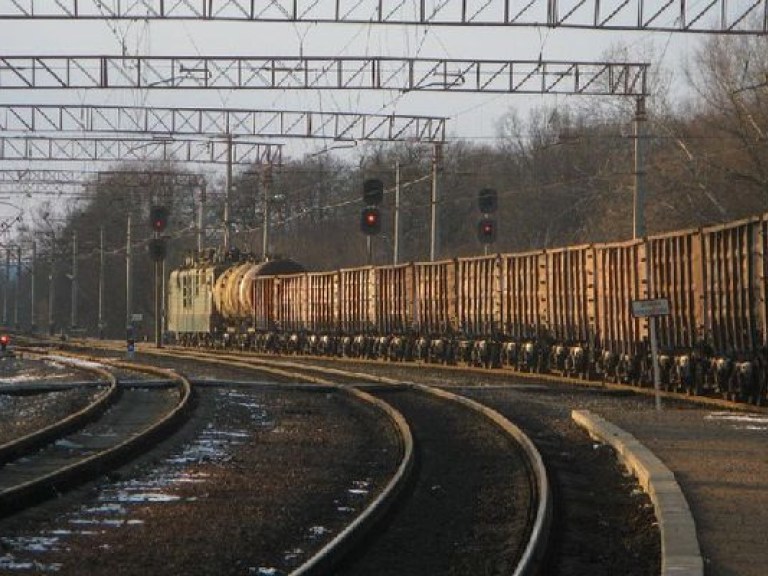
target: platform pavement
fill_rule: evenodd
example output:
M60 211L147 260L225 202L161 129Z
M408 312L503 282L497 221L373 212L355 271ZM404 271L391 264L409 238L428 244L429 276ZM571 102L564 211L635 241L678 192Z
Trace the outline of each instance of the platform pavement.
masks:
M631 434L661 460L673 473L687 501L693 516L704 565L704 574L708 576L765 576L768 572L768 412L729 412L707 409L681 409L667 406L660 411L624 411L602 406L595 413Z

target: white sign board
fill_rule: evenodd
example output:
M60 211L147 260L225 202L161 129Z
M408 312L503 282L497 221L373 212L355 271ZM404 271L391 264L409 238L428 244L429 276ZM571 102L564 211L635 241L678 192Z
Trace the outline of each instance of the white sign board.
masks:
M666 316L670 314L669 304L669 300L665 298L661 298L659 299L654 299L636 300L631 302L632 315L636 317Z
M131 321L134 322L142 322L143 320L143 314L141 313L133 313L131 316Z

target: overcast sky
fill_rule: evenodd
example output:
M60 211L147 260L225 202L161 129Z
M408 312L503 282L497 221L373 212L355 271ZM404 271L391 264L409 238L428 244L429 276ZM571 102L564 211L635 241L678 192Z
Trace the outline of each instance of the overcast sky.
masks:
M653 45L660 64L680 72L680 62L702 38L696 35L642 32L636 33L562 29L374 26L346 24L278 24L251 22L178 21L160 22L49 21L0 21L0 53L4 55L122 55L124 48L129 55L180 56L211 55L234 56L386 56L497 59L533 59L577 61L600 61L608 48L621 43L640 55ZM57 90L53 91L4 91L0 87L0 104L24 103L187 106L302 109L348 112L417 114L447 116L449 138L494 139L498 118L513 106L524 112L533 106L565 103L579 97L427 93L400 94L382 91L234 91L230 92ZM297 156L320 149L328 143L316 141L290 141L289 155ZM18 211L3 204L0 192L0 223ZM72 162L57 167L76 169L82 163ZM28 210L30 201L11 199ZM53 167L38 162L27 166L31 168ZM3 167L24 167L3 162Z

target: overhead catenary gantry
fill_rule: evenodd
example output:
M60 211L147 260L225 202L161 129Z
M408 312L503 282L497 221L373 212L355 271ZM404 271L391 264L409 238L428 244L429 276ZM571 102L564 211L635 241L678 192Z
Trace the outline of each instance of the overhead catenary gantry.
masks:
M282 163L282 144L255 142L245 140L173 138L162 139L106 137L102 138L74 137L33 137L29 136L15 137L0 135L0 161L18 160L31 161L145 161L149 160L188 162L230 165L234 164L253 165L278 165Z
M205 178L199 174L173 171L155 170L150 171L81 169L71 170L36 168L0 168L0 185L4 184L47 183L72 184L81 185L86 178L96 182L108 181L113 178L122 178L130 180L131 185L148 187L157 185L170 186L190 186L199 185Z
M0 90L29 89L179 89L212 90L231 89L394 90L403 92L426 91L526 94L575 94L580 95L643 96L648 94L647 77L649 63L585 62L537 60L501 60L428 58L364 57L258 57L52 56L0 55Z
M330 22L363 24L509 26L535 26L621 30L642 30L719 33L763 34L768 31L768 0L731 1L727 0L709 0L697 3L689 0L528 0L524 2L513 0L423 0L417 3L408 3L401 0L360 0L353 2L342 0L173 0L55 0L14 0L1 3L0 18L93 19L152 19L175 20L185 19L290 22Z
M138 106L50 105L0 105L0 132L80 132L137 133L161 135L218 135L227 134L238 137L324 138L339 141L391 141L432 142L445 140L446 117L393 114L377 114L299 110L271 110Z
M81 196L91 187L107 184L115 178L121 188L149 189L154 188L199 188L206 185L206 178L202 174L156 170L144 172L129 170L104 170L100 171L84 169L72 170L27 168L23 169L0 168L0 199L4 196L25 196L30 194L56 196Z

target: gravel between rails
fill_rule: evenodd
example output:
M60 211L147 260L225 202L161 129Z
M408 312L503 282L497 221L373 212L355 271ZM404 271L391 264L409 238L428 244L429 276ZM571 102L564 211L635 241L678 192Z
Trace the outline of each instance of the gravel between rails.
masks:
M59 363L25 357L18 360L19 369L0 374L0 444L4 444L38 430L45 426L56 422L80 410L91 403L102 391L97 387L86 387L53 391L48 390L37 392L34 388L52 384L65 386L74 382L97 382L97 378L90 372L64 366ZM22 393L14 389L22 385L26 390Z
M373 392L403 414L413 431L418 455L417 476L412 491L370 539L362 554L336 572L338 576L360 575L374 576L395 574L399 576L493 574L512 574L526 543L535 509L525 455L510 438L486 418L452 401L435 398L416 390L380 391Z
M218 388L202 386L198 391L197 409L181 433L129 467L125 467L104 480L54 502L0 523L0 573L10 562L31 564L27 571L13 570L14 574L27 574L53 567L61 575L137 575L286 574L346 524L363 503L380 489L399 463L398 442L391 427L379 414L339 393L258 388ZM204 372L217 378L243 379L250 372L208 368ZM191 375L196 371L192 362L182 368Z

